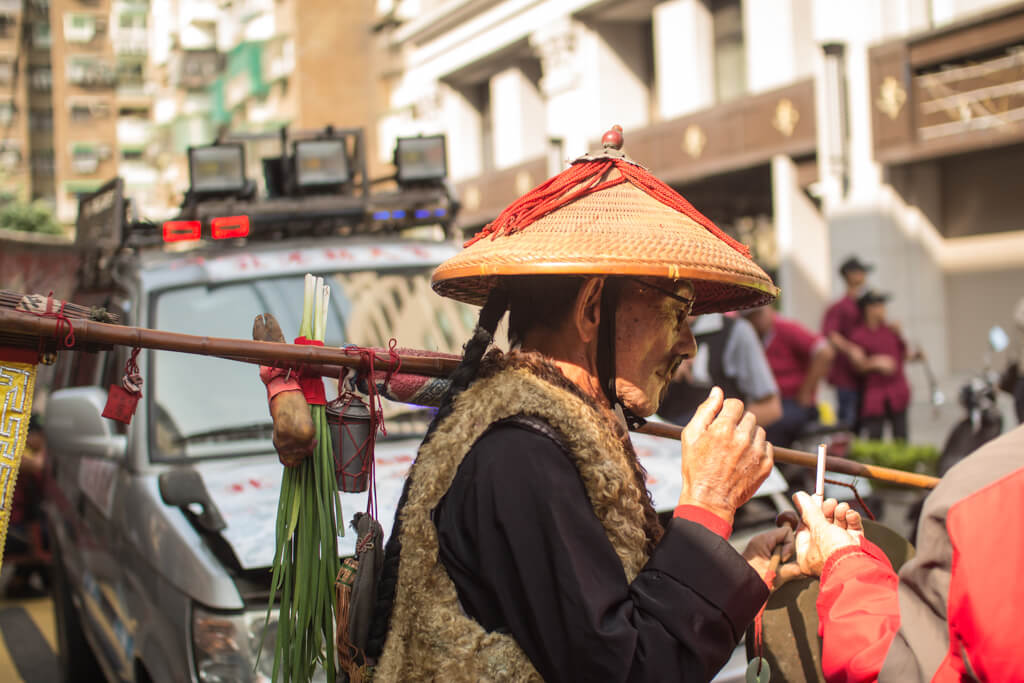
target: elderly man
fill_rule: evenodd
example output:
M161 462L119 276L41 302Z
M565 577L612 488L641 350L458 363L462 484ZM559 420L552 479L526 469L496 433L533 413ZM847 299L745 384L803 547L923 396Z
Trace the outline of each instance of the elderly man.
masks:
M385 642L374 680L522 681L709 680L724 663L769 593L764 581L770 549L785 533L774 534L745 560L726 542L736 511L770 473L773 453L753 415L714 389L681 437L681 493L674 520L662 527L645 486L645 474L630 443L626 427L655 412L675 367L695 349L687 315L757 305L772 299L778 291L747 253L673 191L622 155L620 132L610 132L604 153L585 157L519 200L433 275L438 293L483 306L477 328L409 476L382 581L381 614L390 614ZM509 311L511 353L485 353L504 312Z

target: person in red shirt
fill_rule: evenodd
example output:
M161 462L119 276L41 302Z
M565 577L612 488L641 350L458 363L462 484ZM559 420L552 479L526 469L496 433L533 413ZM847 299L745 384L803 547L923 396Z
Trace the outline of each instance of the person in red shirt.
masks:
M887 320L885 302L889 299L888 295L869 290L857 300L862 313L863 323L851 332L849 340L856 348L850 357L855 369L862 374L863 380L860 407L860 419L862 430L870 440L882 439L885 422L889 423L893 438L906 441L908 434L906 411L910 401L910 388L904 373L904 360L920 358L920 353L910 354L897 323Z
M1020 567L1024 564L1024 517L1008 513L1008 505L1024 497L1024 429L1023 425L981 447L950 470L926 499L916 540L917 554L896 573L882 552L864 538L860 515L845 504L797 493L795 498L804 522L795 536L796 564L802 574L821 576L820 589L816 603L822 647L822 670L828 682L1024 681L1024 659L1019 655L1018 610L1024 603L1024 583L1019 580ZM779 576L792 577L792 563L779 568Z
M768 439L777 446L789 447L807 424L818 419L816 404L816 393L819 382L827 375L835 354L825 338L811 332L794 320L779 315L768 305L744 313L756 330L763 345L768 362L779 388L782 400L782 418L767 426Z
M850 334L861 322L861 314L857 302L866 282L867 274L872 266L862 262L856 257L850 257L840 267L840 273L844 280L847 288L845 294L826 311L822 326L822 333L829 341L836 354L827 380L836 388L838 403L838 415L840 420L850 428L856 429L860 402L860 379L849 358L858 352L849 339Z

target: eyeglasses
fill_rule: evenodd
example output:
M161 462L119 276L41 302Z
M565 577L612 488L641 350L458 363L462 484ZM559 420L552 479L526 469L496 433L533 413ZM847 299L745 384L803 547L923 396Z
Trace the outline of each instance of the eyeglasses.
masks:
M640 278L626 277L625 279L632 281L642 286L656 291L674 300L684 304L686 308L686 314L689 315L692 310L695 300L691 298L684 297L669 290L639 279Z

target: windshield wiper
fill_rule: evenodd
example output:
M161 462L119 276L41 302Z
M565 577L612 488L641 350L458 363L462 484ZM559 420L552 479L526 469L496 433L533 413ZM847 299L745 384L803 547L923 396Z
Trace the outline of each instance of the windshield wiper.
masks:
M177 445L187 443L203 441L233 440L250 437L270 436L273 432L273 422L262 422L243 425L236 425L178 437L173 441Z

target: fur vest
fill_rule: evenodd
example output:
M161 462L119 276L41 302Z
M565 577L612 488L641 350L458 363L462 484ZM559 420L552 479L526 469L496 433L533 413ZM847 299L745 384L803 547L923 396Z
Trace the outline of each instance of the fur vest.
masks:
M644 529L643 495L629 460L635 457L630 446L617 435L611 413L580 393L559 370L537 354L492 352L485 358L476 381L456 398L453 411L422 446L410 475L409 497L402 513L402 542L396 595L388 637L373 679L383 681L541 681L532 663L510 635L487 631L462 611L453 582L438 557L438 537L431 514L451 486L458 467L472 446L495 422L514 415L539 416L560 434L563 446L573 458L595 512L622 563L627 580L631 582L648 560L648 539Z

